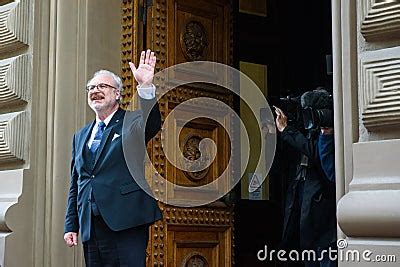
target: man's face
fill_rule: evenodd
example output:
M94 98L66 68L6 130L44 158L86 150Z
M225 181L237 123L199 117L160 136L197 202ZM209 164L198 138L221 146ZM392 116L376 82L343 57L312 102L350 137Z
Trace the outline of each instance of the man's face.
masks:
M88 87L93 86L97 86L92 89L88 91L88 103L91 108L95 111L102 111L113 108L113 107L118 105L117 99L121 98L119 90L115 89L117 86L115 82L111 76L106 74L102 74L95 77L89 82Z

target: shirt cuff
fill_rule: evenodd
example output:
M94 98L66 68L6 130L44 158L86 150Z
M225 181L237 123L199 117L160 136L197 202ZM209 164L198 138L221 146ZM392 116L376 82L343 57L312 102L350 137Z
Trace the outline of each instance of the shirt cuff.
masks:
M154 84L153 84L149 87L143 87L137 86L137 90L138 94L141 98L149 100L155 98L155 94L156 88Z

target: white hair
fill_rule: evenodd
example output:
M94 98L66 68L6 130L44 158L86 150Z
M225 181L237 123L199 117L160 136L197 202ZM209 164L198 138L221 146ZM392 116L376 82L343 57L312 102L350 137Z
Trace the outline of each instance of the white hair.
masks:
M120 77L114 73L108 70L103 70L105 69L97 71L96 71L93 76L87 83L88 86L89 84L93 79L94 78L99 75L108 75L113 78L114 81L118 90L122 93L123 85L122 81Z

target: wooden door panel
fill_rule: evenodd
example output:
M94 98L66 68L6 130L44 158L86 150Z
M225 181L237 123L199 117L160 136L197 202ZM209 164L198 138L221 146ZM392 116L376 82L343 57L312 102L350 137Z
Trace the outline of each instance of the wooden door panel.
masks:
M169 17L168 29L169 27L168 43L171 44L169 51L170 59L169 64L172 65L190 61L199 61L204 60L220 62L226 62L226 58L224 58L223 52L227 44L227 40L224 40L224 25L227 19L225 14L227 6L225 1L197 1L169 0L169 4L173 7L169 9Z
M209 188L195 191L189 189L190 187L201 186L211 183L221 176L227 167L230 156L230 144L228 135L223 126L213 120L205 118L199 118L186 123L189 116L193 115L193 111L203 115L206 112L213 117L225 122L224 124L229 125L230 121L229 113L225 113L218 109L214 109L206 104L208 103L202 103L202 105L190 105L191 109L186 112L181 112L177 114L171 114L165 126L168 130L168 133L180 133L178 138L174 138L168 137L164 138L166 145L170 151L180 150L185 157L191 160L196 160L200 157L199 148L199 141L205 138L210 138L215 142L217 149L217 154L211 165L203 170L195 172L184 171L174 166L171 162L167 161L166 166L167 180L176 185L184 186L189 188L173 187L167 189L167 194L175 199L184 203L188 201L192 201L204 199L215 198L222 195L226 192L228 183L218 182ZM177 106L173 101L168 101L168 107L169 113ZM206 150L203 156L211 158L213 153L210 151Z
M181 266L185 267L198 266L231 266L231 259L226 256L231 244L230 229L225 227L195 227L170 227L168 234L168 248L172 250L168 255L168 264L171 266Z

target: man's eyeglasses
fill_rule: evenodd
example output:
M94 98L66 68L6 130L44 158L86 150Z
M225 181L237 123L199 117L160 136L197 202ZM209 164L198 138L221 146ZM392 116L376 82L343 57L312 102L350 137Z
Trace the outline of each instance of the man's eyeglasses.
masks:
M90 85L86 86L86 91L88 92L93 90L97 87L100 90L104 90L108 88L117 89L117 88L108 84L102 83L95 85Z

